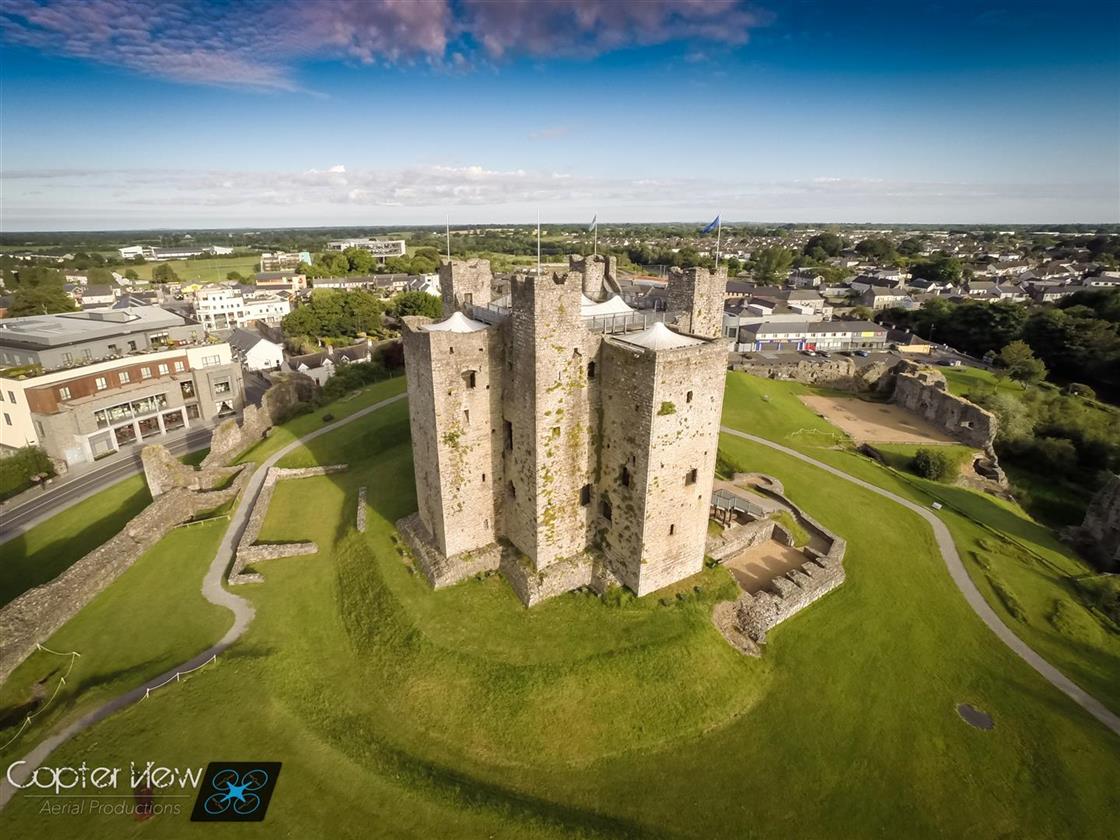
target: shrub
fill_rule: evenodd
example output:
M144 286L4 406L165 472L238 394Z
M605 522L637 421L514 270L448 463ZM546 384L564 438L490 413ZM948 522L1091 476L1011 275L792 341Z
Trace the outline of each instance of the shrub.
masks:
M32 476L43 473L54 477L55 471L51 462L44 450L36 446L27 446L0 458L0 500L4 500L16 495L30 487Z
M1012 617L1019 621L1028 623L1026 612L1022 605L1004 583L992 575L988 575L988 581L1000 601Z
M1080 397L1092 400L1096 400L1096 393L1093 388L1087 385L1079 383L1069 383L1062 391L1065 395Z
M939 449L920 448L916 452L909 465L911 470L919 476L936 481L943 481L952 477L955 471L955 465L952 459L944 452Z
M657 413L660 416L670 415L676 413L676 408L674 403L670 401L663 401Z

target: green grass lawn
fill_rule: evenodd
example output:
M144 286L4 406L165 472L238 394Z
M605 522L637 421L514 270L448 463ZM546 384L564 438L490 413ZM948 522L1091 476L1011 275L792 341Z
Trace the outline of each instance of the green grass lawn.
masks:
M120 532L124 525L147 506L150 498L143 475L136 475L116 483L0 545L0 606L9 602L25 591L53 579L75 562ZM183 455L180 459L184 464L198 465L209 450L202 449Z
M288 456L286 465L349 462L347 473L282 483L261 533L265 540L314 539L319 554L261 563L265 583L237 589L258 608L252 628L215 667L108 720L59 748L50 763L125 763L139 756L167 764L199 766L222 757L285 762L268 817L272 830L293 836L678 836L682 837L1021 836L1105 837L1119 806L1120 743L995 640L959 597L920 518L871 493L759 445L728 438L721 445L727 462L780 477L791 499L848 540L846 585L771 633L762 659L741 658L709 622L711 603L735 590L721 567L646 598L599 599L573 592L526 611L499 576L487 576L435 593L403 563L392 522L416 508L403 402L319 439ZM51 822L51 837L182 837L193 833L185 815L165 815L142 824L110 815ZM20 796L4 816L14 835L33 835L44 826L37 801ZM954 712L958 702L971 702L995 716L995 731L971 730ZM368 487L369 531L353 531L358 486ZM227 825L231 838L259 834L259 827ZM98 626L110 641L118 630L105 618Z
M772 381L737 373L729 374L727 397L724 418L725 424L778 441L926 506L937 500L947 507L937 513L949 527L968 571L982 593L1008 626L1054 665L1112 709L1120 714L1120 629L1099 612L1087 607L1072 580L1095 571L1070 549L1059 542L1050 530L1031 519L1018 505L981 493L922 479L904 472L892 472L846 447L822 447L815 444L822 436L809 437L795 432L820 419L795 397L808 389L796 383ZM778 403L784 407L782 415L772 415L763 432L744 424L751 415L751 406L760 406L760 415L768 416L768 406ZM916 446L881 445L902 465Z
M970 393L975 394L993 393L997 391L1004 391L1015 394L1022 394L1023 386L1005 377L1000 378L988 370L966 366L961 367L940 367L936 368L945 376L950 393L966 396Z
M14 735L26 716L55 694L59 676L66 675L65 684L12 746L0 753L0 761L17 759L52 729L186 660L219 639L233 621L230 611L207 603L200 594L200 583L221 539L226 522L211 522L174 530L43 644L58 653L79 652L70 669L71 658L38 651L25 660L0 687L0 745L5 743Z
M143 475L136 475L114 484L0 545L0 605L7 603L28 589L51 580L81 558L120 532L126 522L141 512L151 500Z
M209 259L196 259L174 260L162 262L148 262L142 265L119 267L115 269L120 273L124 273L125 268L132 268L142 280L151 280L153 270L157 265L168 264L183 283L198 282L208 283L226 280L228 272L237 271L244 277L250 278L259 271L260 254L230 255Z

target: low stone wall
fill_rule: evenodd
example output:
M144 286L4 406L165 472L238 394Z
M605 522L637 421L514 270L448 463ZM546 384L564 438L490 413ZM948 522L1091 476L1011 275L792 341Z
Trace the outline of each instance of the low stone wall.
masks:
M196 469L181 462L162 445L157 444L145 446L141 453L141 459L146 481L153 500L173 488L184 488L194 490L211 490L227 481L239 471L240 467L215 467Z
M807 529L816 533L828 547L824 554L808 546L802 549L807 561L800 566L777 577L753 595L744 591L735 602L722 602L713 609L712 620L726 640L737 649L748 655L757 655L768 631L843 583L845 574L842 561L846 551L846 541L829 530L786 497L781 483L775 478L759 474L735 474L733 482L754 479L754 490L780 501ZM792 536L774 520L759 520L748 525L758 526L745 532L734 550L729 550L720 558L708 551L713 558L722 560L739 550L772 538L786 545L793 545Z
M360 533L366 532L367 520L367 508L366 497L367 489L364 485L359 487L356 517L356 530Z
M759 644L764 642L768 631L781 622L800 611L843 583L845 576L841 562L823 556L807 560L802 566L774 579L766 588L753 595L744 592L734 606L738 627L744 635Z
M262 439L271 427L285 419L296 404L313 398L317 387L313 380L302 374L286 374L266 391L259 408L253 405L245 405L240 425L232 417L216 427L212 434L210 451L202 463L203 468L228 464L243 452Z
M789 358L769 360L755 354L748 358L740 356L731 365L731 369L767 379L786 380L856 392L880 390L884 387L884 378L890 369L890 364L879 362L858 366L852 358L839 356L828 359Z
M441 554L424 527L417 512L396 522L396 526L400 534L411 551L414 563L435 590L453 585L477 574L497 571L501 563L503 550L496 542L477 551L465 552L447 558Z
M993 444L997 430L997 420L993 414L963 398L948 392L945 378L940 372L905 360L893 370L895 384L891 401L922 417L948 434L957 438L968 445L983 449L994 459Z
M326 475L341 472L347 469L347 464L300 468L270 468L262 484L236 550L234 561L228 577L228 582L233 585L262 581L262 575L244 572L245 567L251 563L284 557L314 554L319 550L314 542L256 545L267 514L277 482L286 479L294 479Z
M242 491L251 469L241 469L229 488L211 492L194 492L185 488L173 488L164 493L124 526L121 532L79 560L53 580L25 592L0 610L0 681L4 680L20 662L102 591L176 526L231 501Z
M706 555L717 561L722 561L743 550L758 545L772 538L775 528L775 521L767 518L752 521L725 529L721 535L708 537L705 551Z

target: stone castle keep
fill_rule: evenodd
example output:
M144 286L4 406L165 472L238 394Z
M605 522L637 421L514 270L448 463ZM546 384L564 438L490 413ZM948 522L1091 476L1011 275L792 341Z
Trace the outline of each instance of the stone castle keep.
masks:
M720 335L726 274L694 269L670 275L669 313L634 311L617 294L614 259L572 256L568 272L514 277L509 296L492 299L493 278L488 260L446 261L440 271L445 320L405 317L404 344L419 513L399 523L423 572L437 588L498 567L527 605L586 584L601 590L615 579L642 596L702 570L728 350Z

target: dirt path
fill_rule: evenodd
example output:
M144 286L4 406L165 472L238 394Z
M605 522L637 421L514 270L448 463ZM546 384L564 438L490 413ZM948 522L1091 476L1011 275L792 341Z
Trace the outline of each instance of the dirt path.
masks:
M801 401L816 413L850 436L858 443L906 443L947 444L957 442L933 424L901 407L893 404L868 401L853 397L831 397L814 395L800 397Z
M950 532L944 522L927 508L783 445L724 426L721 432L769 447L859 486L915 512L930 524L943 560L954 582L974 612L1002 642L1052 685L1065 694L1114 733L1120 737L1120 717L1104 706L1101 702L1081 688L1032 649L1006 626L985 600L968 575L958 554Z
M405 398L407 394L403 393L364 408L345 418L332 422L290 443L264 461L256 468L240 498L219 548L202 582L201 591L206 601L231 610L235 622L217 643L188 660L149 680L136 688L105 703L45 739L20 759L26 763L9 773L16 782L23 784L52 752L76 734L143 698L148 690L162 684L179 673L196 668L227 649L244 634L256 613L249 601L226 590L222 583L268 469L292 451L308 442ZM0 782L0 809L4 808L17 791L6 775Z

